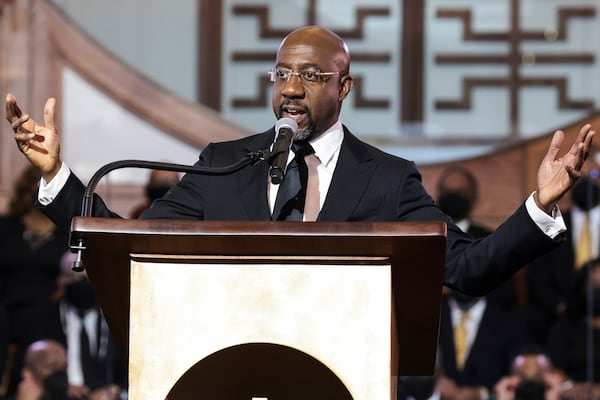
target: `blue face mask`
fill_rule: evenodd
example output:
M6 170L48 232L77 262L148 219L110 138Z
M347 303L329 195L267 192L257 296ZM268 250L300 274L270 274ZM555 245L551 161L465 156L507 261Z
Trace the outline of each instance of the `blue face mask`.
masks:
M67 400L68 384L68 379L66 371L62 370L63 371L57 371L51 374L45 378L43 383L44 389L44 400Z

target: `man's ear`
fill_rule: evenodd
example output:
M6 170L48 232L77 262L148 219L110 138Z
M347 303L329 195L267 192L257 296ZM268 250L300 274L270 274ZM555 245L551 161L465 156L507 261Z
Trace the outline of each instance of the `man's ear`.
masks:
M351 76L352 75L344 75L340 80L340 86L339 99L340 103L342 101L347 97L351 90L353 86L353 80Z

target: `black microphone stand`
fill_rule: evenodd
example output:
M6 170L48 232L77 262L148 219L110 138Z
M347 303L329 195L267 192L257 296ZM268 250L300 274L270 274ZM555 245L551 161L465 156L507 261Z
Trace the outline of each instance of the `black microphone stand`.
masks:
M122 160L109 163L103 166L94 173L87 186L83 197L81 215L83 217L92 217L93 201L93 195L96 187L101 178L113 170L124 168L141 168L172 171L214 176L230 174L248 166L267 160L271 163L273 158L276 155L267 150L258 150L247 154L244 158L232 164L221 167L212 167L194 166L161 162L138 160ZM69 246L73 252L77 251L77 259L73 262L72 267L73 271L81 272L85 269L82 261L82 254L86 247L83 239L79 239L77 244Z

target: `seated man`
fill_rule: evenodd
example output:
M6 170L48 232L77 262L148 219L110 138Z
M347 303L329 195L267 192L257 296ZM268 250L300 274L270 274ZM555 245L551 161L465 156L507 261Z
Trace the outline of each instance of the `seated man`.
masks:
M24 366L22 370L22 380L19 384L17 391L16 400L63 400L67 399L68 382L66 370L67 366L67 362L66 349L59 343L52 340L42 340L33 343L27 348L24 361Z

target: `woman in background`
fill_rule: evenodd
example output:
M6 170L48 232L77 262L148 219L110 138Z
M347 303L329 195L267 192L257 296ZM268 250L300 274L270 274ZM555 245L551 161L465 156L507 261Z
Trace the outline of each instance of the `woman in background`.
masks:
M20 376L24 353L29 344L42 339L61 339L62 332L57 310L61 292L56 284L60 269L60 260L68 246L68 236L59 231L51 221L34 206L41 173L36 169L28 166L16 181L9 207L8 214L0 217L0 373L3 389L8 395L15 388ZM9 347L17 350L9 357Z

